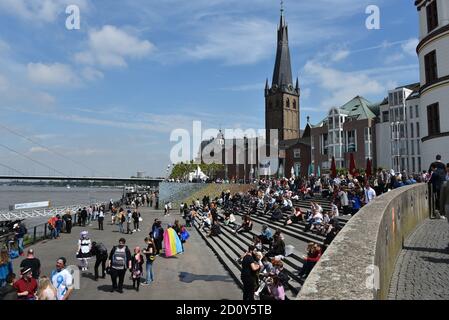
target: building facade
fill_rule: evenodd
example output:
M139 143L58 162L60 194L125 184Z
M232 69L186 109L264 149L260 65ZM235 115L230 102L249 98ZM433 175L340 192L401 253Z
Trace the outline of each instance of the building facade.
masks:
M449 1L445 0L417 0L415 2L419 15L420 30L419 43L417 47L420 69L420 101L419 105L420 119L420 127L422 138L422 146L421 150L422 156L422 164L426 170L432 161L434 161L436 154L440 154L445 162L449 162Z
M365 168L368 159L373 160L373 166L376 166L376 125L379 109L379 104L374 104L362 97L357 96L339 108L335 107L330 110L327 117L317 125L311 127L311 162L314 174L328 172L331 166L332 157L335 158L337 168L349 168L351 154L353 154L357 168Z

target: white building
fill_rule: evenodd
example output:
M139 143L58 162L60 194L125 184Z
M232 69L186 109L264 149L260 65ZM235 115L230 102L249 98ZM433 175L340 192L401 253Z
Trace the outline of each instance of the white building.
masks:
M422 137L422 164L426 170L437 154L441 154L444 162L449 162L449 0L416 0L415 3L419 12L420 28L420 41L417 47L417 52L419 57L420 71L420 101L419 105L420 121L420 129Z
M391 90L388 93L388 97L381 103L378 121L376 125L377 157L377 165L382 168L393 169L397 172L406 171L412 173L418 173L422 171L421 150L421 145L420 143L421 133L419 121L419 96L420 84L416 83Z

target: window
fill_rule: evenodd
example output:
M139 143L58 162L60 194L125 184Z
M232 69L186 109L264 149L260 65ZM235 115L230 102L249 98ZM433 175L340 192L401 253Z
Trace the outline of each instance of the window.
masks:
M422 154L420 152L420 142L419 138L416 142L418 143L416 143L417 145L417 155L418 155Z
M424 56L425 62L425 67L426 83L428 84L433 82L437 80L438 79L437 62L436 54L436 50L433 51Z
M410 130L411 128L410 133L410 138L413 138L414 136L414 125L412 122L410 125Z
M414 155L415 153L415 144L414 140L412 140L410 141L411 147L411 154Z
M399 104L398 99L398 92L395 92L394 94L394 98L393 103L395 106Z
M409 109L410 119L413 119L413 106L410 106Z
M329 130L335 129L334 128L334 126L333 117L329 117L328 121L329 123Z
M405 129L404 125L405 126L404 124L400 124L400 138L405 138Z
M419 118L419 107L417 104L415 107L415 114L416 118Z
M394 121L398 121L399 119L399 111L397 107L394 111L395 114Z
M296 109L297 108L296 101L297 100L293 100L293 109Z
M393 93L389 93L389 106L393 106L393 102L394 104L393 99Z
M439 105L440 104L437 103L427 106L427 110L428 130L428 135L431 136L436 135L440 133L440 128L439 109Z
M382 114L382 119L383 117L382 121L385 122L389 122L389 111L384 111Z
M418 121L416 124L416 137L419 138L420 136L420 124Z
M328 134L323 134L321 137L321 153L325 155L329 154L328 153Z
M419 156L418 161L418 171L422 172L421 171L422 167L421 159Z
M438 18L437 1L435 0L427 6L426 11L427 9L427 23L428 31L429 33L435 29L436 28L437 28L439 23Z
M412 167L413 173L416 173L416 165L415 158L412 158Z
M294 149L294 158L300 158L301 150L299 149Z
M355 130L352 130L347 132L347 148L348 152L356 152L357 150L356 138L356 134Z
M286 104L286 108L290 108L290 101L287 97Z
M401 108L399 109L400 121L404 121L404 108Z

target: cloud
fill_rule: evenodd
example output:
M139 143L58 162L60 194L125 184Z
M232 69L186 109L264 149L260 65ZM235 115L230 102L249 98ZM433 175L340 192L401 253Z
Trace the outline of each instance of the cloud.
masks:
M46 153L49 151L45 148L41 147L31 147L29 151L27 152L32 153Z
M0 73L0 92L2 91L6 91L8 87L9 83L7 79L3 76Z
M81 10L85 11L89 8L87 0L41 0L37 1L29 0L0 0L0 10L25 20L32 20L35 22L42 22L47 23L54 22L57 18L59 14L65 14L65 10L68 5L77 5Z
M209 27L204 29L204 32L200 36L204 43L185 49L185 53L192 58L199 60L207 59L218 60L223 60L226 65L234 65L253 64L272 56L274 50L273 46L276 42L276 35L274 31L276 27L273 23L260 19L253 19L237 20L226 18L217 21Z
M334 62L338 62L343 60L347 58L350 54L350 51L346 50L340 50L336 52L335 53L332 57L332 61Z
M358 95L362 96L371 95L383 95L396 84L391 81L381 82L359 71L357 72L345 72L340 70L325 66L315 61L308 61L304 67L305 77L309 77L324 91L329 94L322 100L320 108L323 110L327 110L332 107L342 105L351 99Z
M405 57L403 53L395 53L397 54L393 54L386 57L384 61L386 65L390 64L394 64L398 62L403 60Z
M126 58L142 58L147 56L155 50L155 46L147 40L142 40L131 34L114 26L108 25L99 30L93 30L89 31L88 49L79 53L75 54L75 60L79 63L90 65L98 64L104 67L126 67L127 65Z
M72 70L70 66L64 64L56 63L52 64L34 63L29 63L27 66L28 79L37 84L46 85L54 85L58 86L63 85L74 85L79 82L78 78Z
M416 49L418 45L419 41L417 38L414 38L410 39L406 42L402 44L402 46L403 52L414 57L416 57Z
M104 74L100 71L94 68L90 67L87 67L83 69L81 73L84 79L91 81L99 80L104 78Z

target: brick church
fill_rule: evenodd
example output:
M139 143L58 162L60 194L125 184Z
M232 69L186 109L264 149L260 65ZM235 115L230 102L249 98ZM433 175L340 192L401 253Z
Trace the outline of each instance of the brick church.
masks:
M225 165L225 171L218 174L218 178L236 180L248 180L264 176L291 177L292 173L296 176L307 176L309 166L311 162L311 148L310 127L309 123L304 130L300 130L300 94L299 79L293 82L290 51L288 37L288 26L282 8L280 22L277 32L277 51L271 87L267 78L265 89L265 116L266 142L270 141L270 130L277 130L278 139L270 142L273 148L263 153L267 155L262 159L258 153L249 152L249 146L259 147L260 138L254 137L240 139L236 138L229 139L220 131L217 137L203 142L200 147L201 153L201 161L206 162L203 155L212 156ZM264 168L270 162L271 170L267 172ZM270 150L276 150L276 154L270 154ZM241 160L236 163L236 158Z

